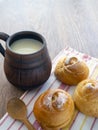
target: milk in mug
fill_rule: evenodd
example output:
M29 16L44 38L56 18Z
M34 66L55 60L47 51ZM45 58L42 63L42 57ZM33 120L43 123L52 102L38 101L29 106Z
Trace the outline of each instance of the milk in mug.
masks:
M29 54L34 53L41 49L42 47L42 42L41 42L37 40L28 38L23 38L25 39L20 39L13 42L10 47L11 47L12 51L19 54Z

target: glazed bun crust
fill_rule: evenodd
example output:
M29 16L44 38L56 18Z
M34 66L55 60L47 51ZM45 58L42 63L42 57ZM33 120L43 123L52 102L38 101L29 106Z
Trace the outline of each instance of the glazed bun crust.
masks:
M74 95L74 101L76 105L76 106L79 110L80 111L85 114L89 116L97 117L98 119L98 81L90 79L86 79L88 80L85 80L79 83L76 88Z
M60 59L56 66L55 71L56 72L54 72L58 80L60 80L62 83L70 85L76 85L81 81L87 78L89 74L89 68L87 66L83 61L79 61L78 58L74 57L72 57L68 60L66 59L69 59L65 57L61 59Z
M74 104L72 99L70 95L66 92L60 89L56 89L56 90L51 89L49 90L48 90L39 96L39 97L36 101L34 105L34 107L33 111L35 116L37 120L40 124L44 130L57 130L64 127L70 122L74 112Z

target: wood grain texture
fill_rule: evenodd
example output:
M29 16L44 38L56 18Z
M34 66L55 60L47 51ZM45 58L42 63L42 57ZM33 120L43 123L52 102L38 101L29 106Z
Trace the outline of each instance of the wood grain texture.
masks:
M24 30L28 30L35 31L42 34L46 39L47 43L47 45L51 59L53 59L58 53L62 49L66 47L66 46L70 46L75 49L84 53L86 53L97 58L98 56L98 49L97 51L98 45L98 1L96 0L43 0L13 0L0 0L0 32L5 32L9 34L10 35L18 31ZM0 108L0 117L2 117L6 111L6 105L9 99L15 96L19 97L22 95L23 91L16 88L9 83L6 78L4 73L3 66L4 59L1 54L0 57ZM4 41L3 43L0 39L0 43L1 41L4 47Z

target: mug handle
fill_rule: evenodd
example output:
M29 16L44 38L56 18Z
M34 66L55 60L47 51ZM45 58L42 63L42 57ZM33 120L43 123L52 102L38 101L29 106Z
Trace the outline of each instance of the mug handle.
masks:
M9 35L5 33L1 32L0 33L0 39L6 41L8 39ZM5 51L2 45L1 44L0 42L0 52L4 57L5 55Z

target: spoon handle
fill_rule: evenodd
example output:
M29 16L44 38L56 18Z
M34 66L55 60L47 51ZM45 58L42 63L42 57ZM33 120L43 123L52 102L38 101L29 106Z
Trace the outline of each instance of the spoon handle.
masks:
M35 130L35 129L31 123L29 122L27 118L24 118L26 119L22 120L24 124L25 124L28 129L29 130Z

